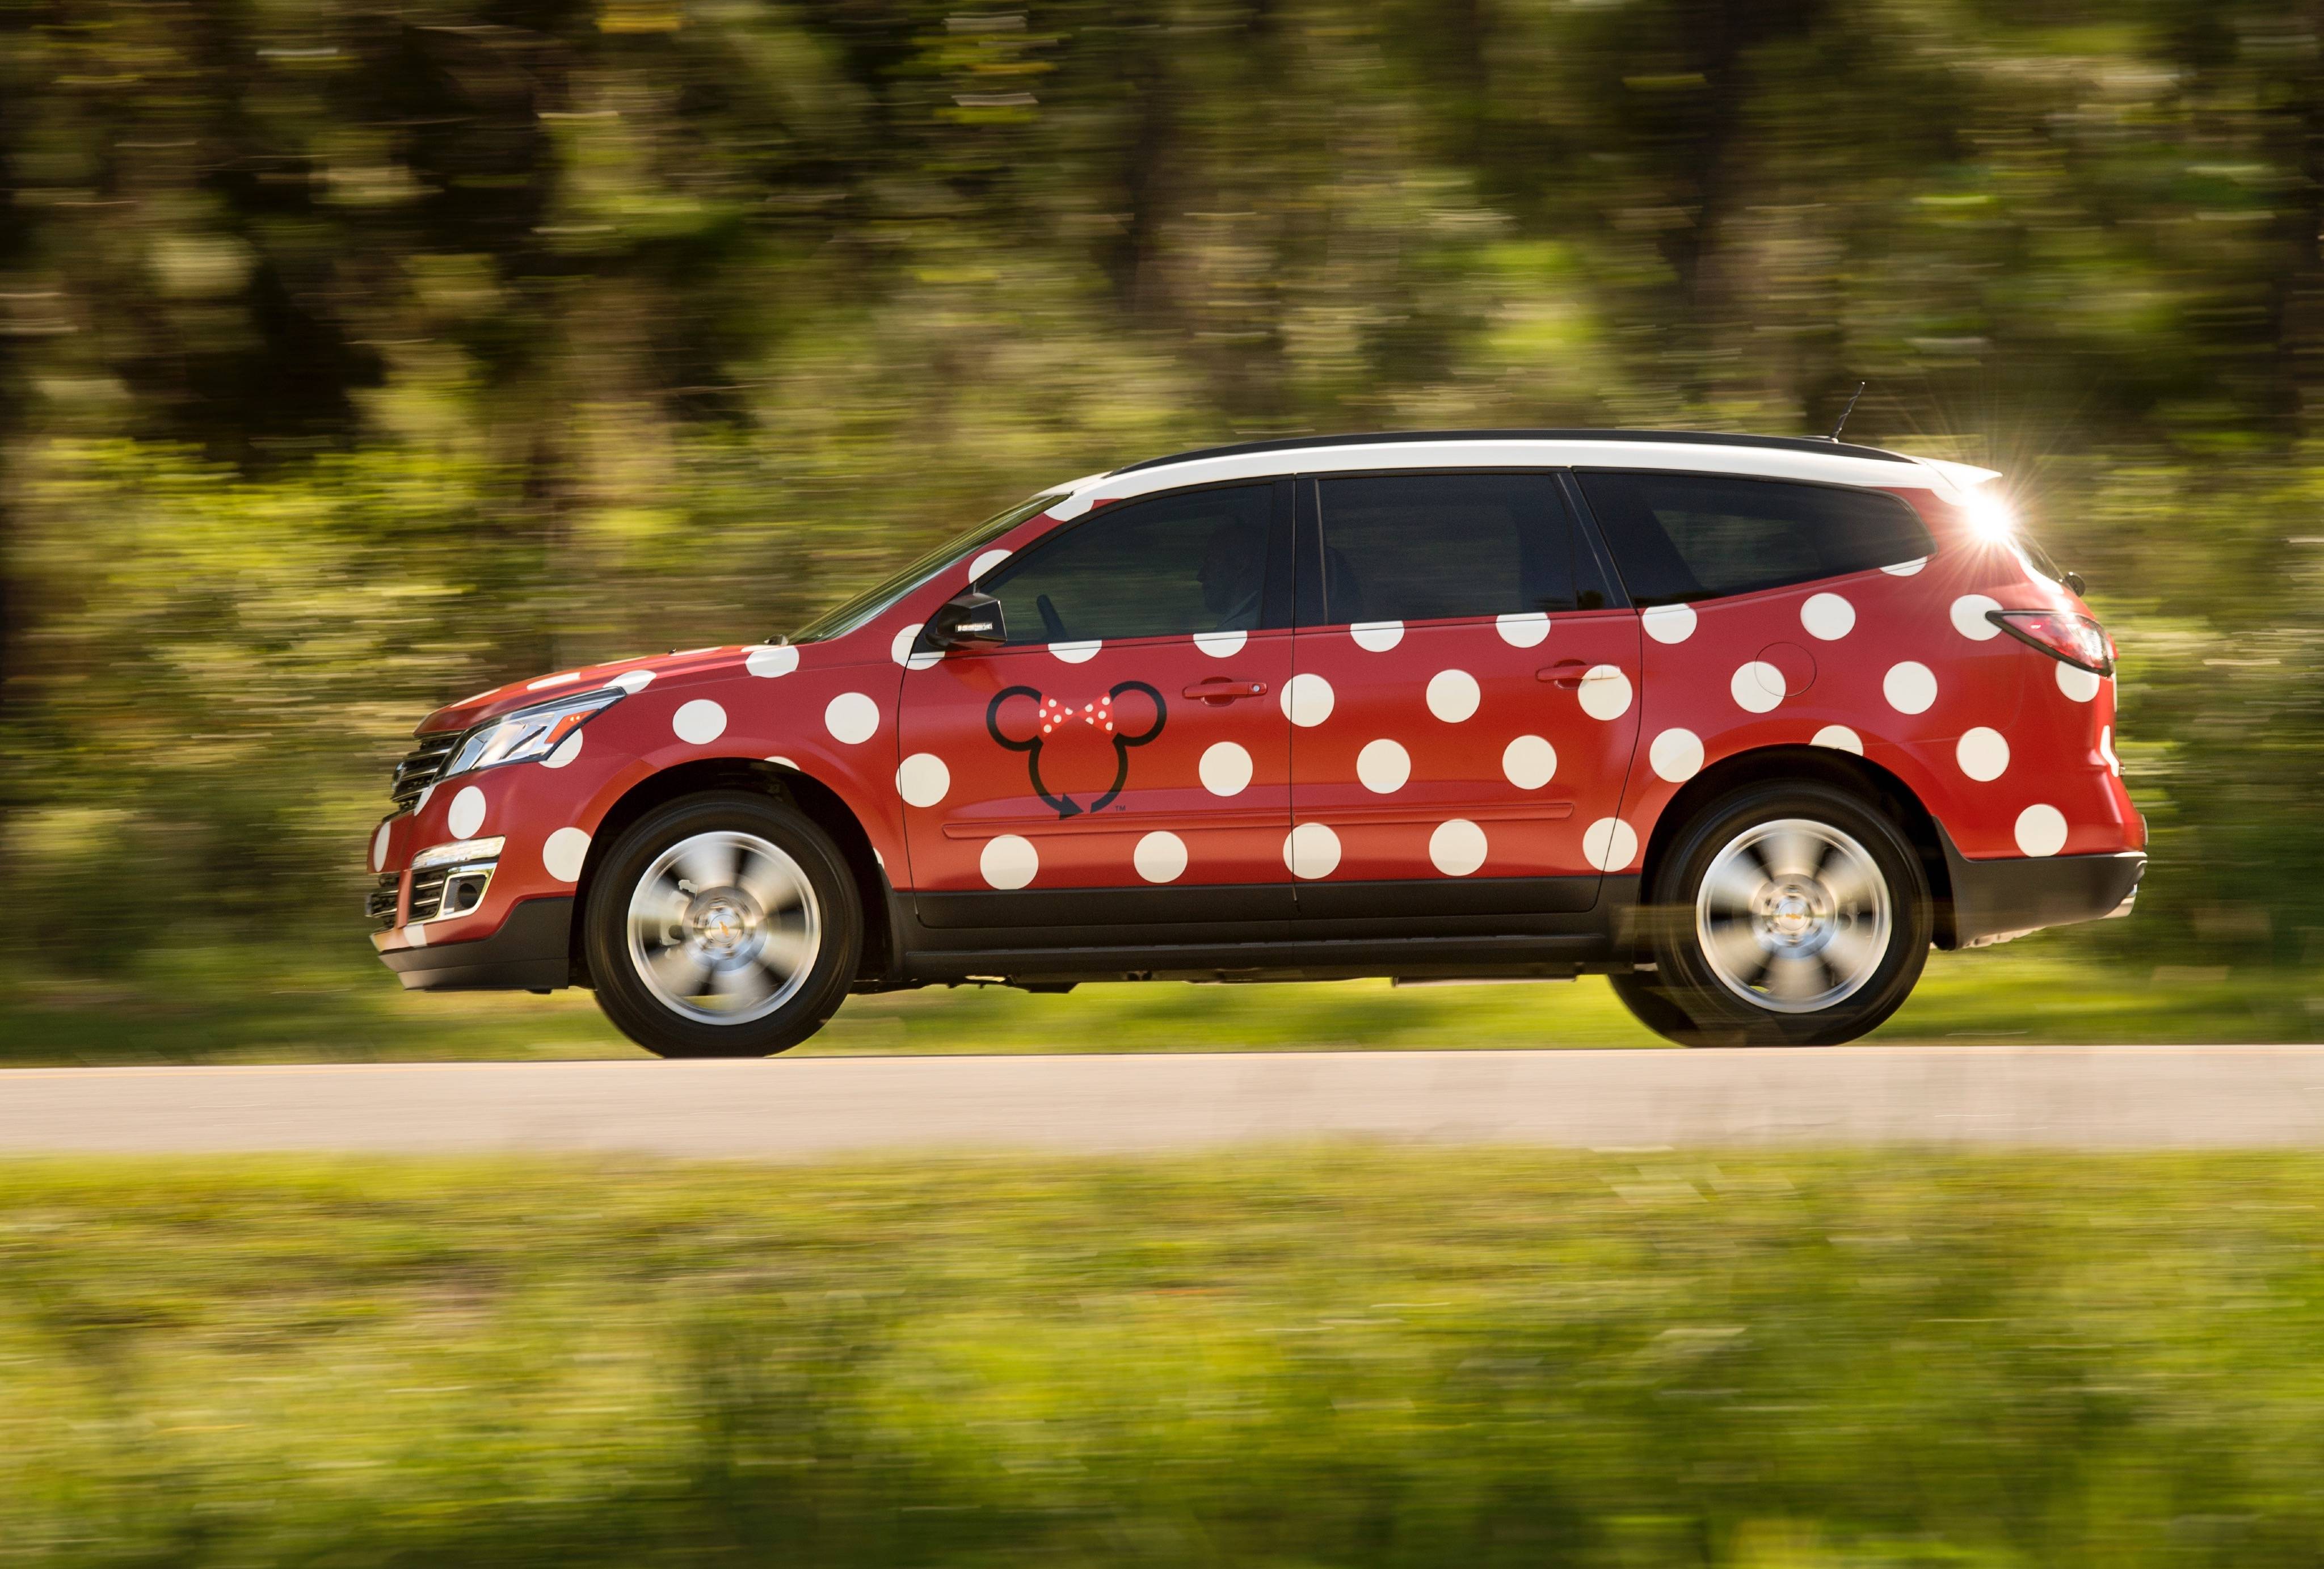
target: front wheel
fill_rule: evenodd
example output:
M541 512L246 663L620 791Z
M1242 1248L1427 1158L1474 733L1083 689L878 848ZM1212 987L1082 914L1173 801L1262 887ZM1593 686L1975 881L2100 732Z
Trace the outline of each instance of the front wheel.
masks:
M1908 997L1923 970L1933 928L1932 902L1919 855L1894 822L1874 806L1831 787L1803 782L1753 785L1713 805L1683 828L1655 875L1646 928L1655 970L1618 989L1649 1029L1686 1045L1831 1045L1853 1040L1882 1024Z
M594 876L584 919L587 960L601 1007L626 1036L668 1058L758 1057L780 1052L814 1034L846 996L862 947L862 917L854 881L830 837L802 814L775 799L742 791L719 791L682 798L650 812L622 835Z

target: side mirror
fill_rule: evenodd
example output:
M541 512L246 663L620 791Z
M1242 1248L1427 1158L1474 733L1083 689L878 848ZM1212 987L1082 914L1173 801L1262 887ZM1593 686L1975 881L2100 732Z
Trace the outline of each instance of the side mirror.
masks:
M961 595L940 607L925 625L920 640L930 648L949 651L982 645L1001 645L1005 640L1004 614L1000 601L991 595L972 591Z
M2061 578L2061 585L2079 596L2086 594L2086 583L2078 572L2069 571L2063 573Z

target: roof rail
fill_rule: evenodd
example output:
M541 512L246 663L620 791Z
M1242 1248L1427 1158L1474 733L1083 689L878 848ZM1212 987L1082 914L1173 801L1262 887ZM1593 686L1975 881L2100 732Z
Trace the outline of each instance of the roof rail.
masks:
M1204 458L1318 448L1436 441L1543 440L1629 442L1738 447L1812 452L1908 464L1915 459L1882 449L1837 442L1824 438L1781 437L1715 432L1615 429L1503 429L1378 432L1281 438L1194 449L1126 466L1111 472L1120 474Z

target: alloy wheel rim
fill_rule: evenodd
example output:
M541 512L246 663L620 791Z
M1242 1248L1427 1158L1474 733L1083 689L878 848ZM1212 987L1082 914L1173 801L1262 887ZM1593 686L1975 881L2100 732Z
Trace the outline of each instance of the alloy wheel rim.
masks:
M803 988L820 952L821 918L814 891L801 865L785 851L754 834L720 831L693 835L663 851L641 877L631 896L627 918L628 950L635 974L663 1006L691 1021L736 1026L764 1017L784 1005Z
M1733 838L1713 859L1696 895L1696 933L1705 961L1722 986L1755 1007L1781 1013L1808 1013L1828 1009L1852 996L1871 981L1889 950L1895 930L1890 891L1877 863L1859 842L1831 825L1805 818L1787 818L1754 826Z

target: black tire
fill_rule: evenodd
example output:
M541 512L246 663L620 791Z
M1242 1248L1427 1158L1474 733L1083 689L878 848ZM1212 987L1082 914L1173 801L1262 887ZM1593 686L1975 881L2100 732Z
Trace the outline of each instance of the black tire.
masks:
M721 790L684 798L652 810L622 835L594 873L583 918L586 955L601 1008L628 1038L662 1057L762 1057L786 1050L816 1033L847 996L859 960L864 924L857 886L841 854L825 833L802 813L776 798L742 790ZM654 971L632 939L632 901L665 857L690 844L715 848L726 843L765 844L780 854L768 858L748 849L736 852L739 868L779 867L779 886L794 898L792 923L814 937L791 936L793 951L812 956L779 976L735 956L771 951L764 940L753 950L746 935L718 953L719 961L767 983L762 1013L728 1022L704 1017L707 990L694 1000L673 992L669 974L687 975L691 955L704 950L676 940L653 951L673 960L671 972ZM655 935L778 931L783 916L752 924L747 907L738 925L715 890L696 889L687 908L708 912L689 923L683 915ZM670 888L672 868L650 879L655 888ZM684 883L666 899L687 902ZM738 870L733 881L752 881L749 872ZM658 918L639 924L661 928Z
M1617 972L1609 977L1614 992L1641 1024L1656 1034L1677 1044L1691 1047L1744 1045L1738 1031L1704 1030L1649 974L1634 969Z
M1614 988L1644 1024L1668 1038L1688 1046L1823 1046L1855 1040L1887 1020L1912 992L1924 965L1935 922L1932 900L1920 854L1897 825L1876 805L1830 784L1774 781L1749 786L1711 804L1683 826L1659 862L1643 924L1653 972L1617 975ZM1756 985L1747 974L1752 932L1769 928L1720 917L1734 899L1732 890L1756 874L1758 897L1810 890L1778 914L1809 934L1796 948L1781 943ZM1752 841L1762 834L1779 849L1814 849L1819 869L1805 878L1777 871ZM1725 871L1706 918L1697 902L1715 865ZM1720 956L1705 950L1705 928L1729 935ZM1826 990L1812 992L1806 976L1819 977Z

